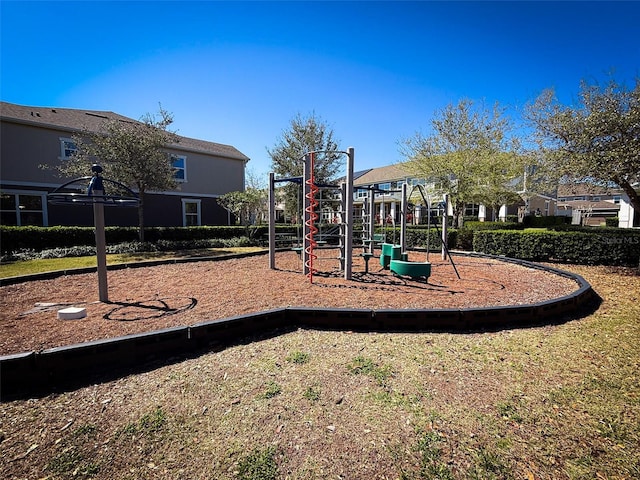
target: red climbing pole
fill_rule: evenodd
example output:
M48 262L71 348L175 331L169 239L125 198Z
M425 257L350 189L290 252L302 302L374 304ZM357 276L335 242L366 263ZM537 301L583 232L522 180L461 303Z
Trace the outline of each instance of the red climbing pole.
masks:
M314 252L314 249L317 245L314 236L318 231L317 227L315 226L318 216L314 209L318 206L318 202L315 197L319 189L315 184L314 179L314 170L315 152L310 152L310 173L309 178L306 182L309 187L309 192L305 195L308 200L308 207L305 209L308 214L308 218L306 224L308 232L305 238L308 241L308 245L305 251L308 259L305 264L308 270L307 276L308 276L310 283L313 283L313 275L316 271L313 266L313 262L317 257Z

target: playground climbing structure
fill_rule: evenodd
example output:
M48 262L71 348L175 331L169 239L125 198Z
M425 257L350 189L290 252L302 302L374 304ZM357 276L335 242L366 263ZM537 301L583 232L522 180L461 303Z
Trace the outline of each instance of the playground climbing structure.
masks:
M303 272L313 283L313 275L318 272L314 267L314 261L317 257L316 251L318 244L316 237L318 230L316 223L320 219L317 211L318 203L316 196L320 186L316 184L314 168L317 154L326 153L347 155L345 180L340 186L340 194L339 217L341 218L339 239L340 261L340 267L346 281L352 279L352 269L353 227L354 223L353 212L353 194L354 148L350 147L345 151L314 151L305 153L300 160L304 162L304 174L302 179L304 204L303 239L304 243L300 251L302 258ZM283 179L276 179L274 173L270 173L269 178L269 264L271 269L276 269L275 252L276 248L275 213L275 185Z

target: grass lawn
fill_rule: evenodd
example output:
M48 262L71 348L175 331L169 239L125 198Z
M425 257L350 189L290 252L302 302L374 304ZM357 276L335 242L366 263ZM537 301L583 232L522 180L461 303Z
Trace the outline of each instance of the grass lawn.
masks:
M125 378L43 398L0 403L0 478L190 479L438 479L475 480L506 479L547 480L640 479L640 275L628 268L562 266L585 277L604 300L599 309L587 317L558 325L485 333L377 334L299 330L268 339L243 344Z

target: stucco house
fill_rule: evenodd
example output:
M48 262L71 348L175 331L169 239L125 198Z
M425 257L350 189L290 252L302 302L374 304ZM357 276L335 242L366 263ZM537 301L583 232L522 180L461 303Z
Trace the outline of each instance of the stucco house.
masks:
M558 190L558 215L564 215L572 217L572 223L580 225L602 226L606 224L607 219L618 218L618 228L640 228L640 216L635 212L627 194L621 189L581 185L559 185Z
M640 211L636 211L632 205L629 196L625 193L621 194L620 208L618 213L619 221L618 227L622 228L640 228Z
M48 204L46 195L70 179L61 178L53 168L42 169L41 165L55 166L69 158L75 150L73 135L84 130L99 131L105 120L136 121L113 112L76 109L24 106L0 101L0 194L1 200L0 223L4 225L38 225L42 226L65 225L94 225L91 207L82 207ZM232 146L180 136L177 144L167 145L166 151L173 161L178 188L172 191L148 192L145 197L145 225L152 226L226 225L229 221L229 213L217 204L216 199L225 193L244 190L245 168L249 158ZM138 223L136 208L107 208L105 213L107 225L134 226ZM105 170L104 177L109 179L109 171Z

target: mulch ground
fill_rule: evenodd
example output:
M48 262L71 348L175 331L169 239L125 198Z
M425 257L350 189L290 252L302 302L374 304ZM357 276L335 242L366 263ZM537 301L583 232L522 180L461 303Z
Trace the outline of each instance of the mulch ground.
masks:
M577 289L575 281L551 273L495 260L454 255L453 259L460 275L459 280L450 262L441 260L439 254L431 254L432 274L428 280L400 278L381 268L376 259L371 259L369 273L364 273L364 260L354 254L353 279L349 281L342 279L336 250L319 251L313 283L301 273L301 261L295 252L279 252L276 257L277 270L269 269L267 255L261 256L117 270L108 272L109 302L98 302L97 274L81 274L0 287L0 355L31 351L177 326L182 326L259 311L290 306L336 308L394 309L451 308L529 304L560 297ZM79 320L58 320L57 310L68 306L86 307L87 317ZM409 255L411 261L425 261L425 254L414 252Z

